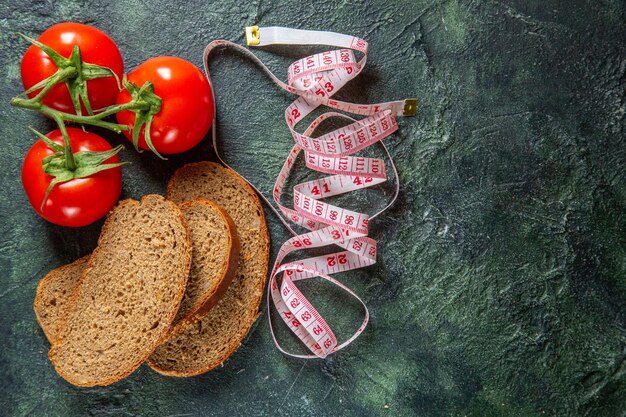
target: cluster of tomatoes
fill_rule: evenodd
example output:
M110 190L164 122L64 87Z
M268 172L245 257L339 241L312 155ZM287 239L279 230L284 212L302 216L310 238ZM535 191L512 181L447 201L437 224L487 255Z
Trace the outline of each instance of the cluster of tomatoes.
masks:
M84 80L74 79L56 84L46 92L40 103L60 114L84 115L88 113L84 104L85 97L81 97L81 111L77 111L77 100L70 95L69 82L85 82L88 102L94 114L116 108L134 99L134 92L120 86L120 79L139 88L149 80L154 87L154 93L162 101L158 113L152 115L150 123L139 126L135 121L137 113L128 110L115 112L117 124L127 128L123 132L130 141L133 137L133 128L140 128L138 146L143 149L149 149L146 137L151 140L152 150L162 154L172 154L186 151L198 144L207 133L211 125L214 111L213 93L204 74L192 63L177 57L163 56L149 59L124 76L123 59L115 42L105 33L93 27L76 23L60 23L48 29L36 40L67 59L79 45L82 62L109 69L116 75ZM65 226L81 226L89 224L104 216L118 200L121 192L121 171L118 156L114 154L103 163L111 166L88 175L52 184L56 177L44 171L45 163L60 152L58 148L64 145L64 132L58 129L46 134L47 138L61 146L54 146L47 140L38 140L29 151L24 161L22 173L23 186L34 209L48 221ZM31 45L23 57L21 64L22 81L30 99L43 90L28 91L60 70L53 59L37 45ZM73 153L101 153L112 150L108 142L101 137L78 127L66 127L65 131ZM149 127L148 135L143 131ZM74 170L82 168L71 166Z

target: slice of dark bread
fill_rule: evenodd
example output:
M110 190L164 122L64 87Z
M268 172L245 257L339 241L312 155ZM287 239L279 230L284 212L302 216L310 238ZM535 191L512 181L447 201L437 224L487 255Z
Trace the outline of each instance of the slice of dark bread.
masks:
M226 210L235 223L241 244L241 249L237 271L232 283L221 300L204 317L188 327L181 333L160 346L148 359L148 363L155 371L172 376L192 376L206 372L220 365L233 354L245 337L256 319L268 271L269 237L261 204L255 192L240 176L216 163L201 162L186 165L178 170L168 184L167 193L168 198L177 202L198 198L210 199Z
M130 199L122 202L110 213L103 227L97 247L92 255L69 304L69 309L61 330L61 340L51 346L49 357L58 373L70 383L80 386L108 385L121 379L133 372L152 352L166 336L176 315L184 294L192 256L191 239L186 222L180 210L175 204L156 195L142 197L141 203Z
M75 261L51 271L42 279L38 285L34 303L34 309L37 320L44 333L51 344L59 340L60 330L60 325L64 320L64 316L67 311L69 301L89 260L89 256L85 256Z
M194 322L206 314L219 300L224 294L231 283L237 268L240 248L240 244L234 223L226 211L209 200L203 199L196 199L178 204L188 224L191 234L193 251L191 268L184 296L168 338L179 333L186 326Z

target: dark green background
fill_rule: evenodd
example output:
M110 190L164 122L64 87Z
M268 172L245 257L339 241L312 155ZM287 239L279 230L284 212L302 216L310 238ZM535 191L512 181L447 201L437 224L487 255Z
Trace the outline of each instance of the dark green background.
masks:
M626 147L625 135L626 5L620 0L558 1L340 1L301 2L236 1L209 3L201 0L163 3L123 0L104 5L97 1L4 1L0 8L1 51L0 162L1 209L0 216L0 416L49 415L289 415L458 416L626 416ZM144 366L127 379L107 388L77 389L58 377L46 357L48 346L31 310L37 282L46 272L93 250L102 222L76 231L48 224L32 212L18 179L22 160L34 138L27 125L48 132L53 125L36 114L8 107L9 98L21 91L19 61L27 45L14 34L19 31L35 37L52 24L67 19L103 28L119 44L128 70L153 55L168 54L184 57L199 65L206 42L223 37L243 44L243 26L254 24L330 30L361 36L370 42L371 57L363 74L339 95L354 102L378 102L418 95L422 104L417 118L399 120L400 132L387 140L399 169L402 193L395 207L373 222L372 235L380 241L378 265L341 276L369 305L373 320L364 335L351 348L326 360L299 361L280 355L271 342L265 313L238 352L222 368L191 380L162 377ZM219 111L220 142L227 160L268 193L291 142L282 113L292 98L275 88L256 67L237 53L224 50L211 60ZM212 158L207 139L197 149L165 162L127 148L121 157L133 164L124 168L124 197L138 198L147 193L162 193L172 170L188 161ZM344 338L361 311L327 286L308 286L322 307ZM287 64L309 50L258 52L283 79ZM384 201L390 194L390 186L348 197L350 207ZM287 234L268 212L274 253ZM112 143L125 143L124 138L102 131Z

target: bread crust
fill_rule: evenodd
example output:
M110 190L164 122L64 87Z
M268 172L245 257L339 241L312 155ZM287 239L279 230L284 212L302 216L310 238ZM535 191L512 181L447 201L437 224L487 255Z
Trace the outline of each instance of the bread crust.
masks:
M249 310L258 312L263 295L268 273L269 251L270 240L262 204L254 189L239 175L233 171L213 162L203 161L185 165L177 170L168 183L166 193L166 197L170 197L176 180L178 175L187 170L199 167L205 167L208 169L218 169L235 178L244 188L248 190L253 197L255 206L260 215L260 220L261 242L259 242L264 267L261 272L264 278L259 281L257 288L260 295L257 299L252 302ZM152 369L164 375L179 377L187 377L199 375L207 372L224 363L239 347L249 332L253 324L260 315L256 313L242 328L242 334L237 339L238 343L232 343L218 359L204 367L200 367L191 371L186 372L164 369L149 358L147 362Z
M76 288L68 305L69 308L61 327L65 327L75 308L76 302L87 276L92 269L94 260L101 249L103 238L108 232L112 215L115 211L129 205L142 205L152 199L162 200L177 214L185 231L184 235L187 246L185 266L181 274L183 278L177 290L176 302L169 315L166 319L168 323L173 323L184 294L191 264L191 255L192 251L190 234L188 225L182 213L176 204L158 195L146 195L141 198L141 203L132 199L122 200L108 215L102 229L98 244L89 260L87 268L83 272ZM64 371L61 365L55 360L57 351L64 341L63 337L53 343L48 353L49 358L58 374L71 384L82 387L105 386L116 382L129 375L140 366L163 341L167 335L168 327L166 325L161 336L145 349L131 365L123 369L119 369L117 374L102 380L84 383L74 379Z
M189 311L180 321L173 326L164 341L171 339L184 331L184 329L206 315L210 310L222 297L230 285L234 277L238 264L240 248L240 243L236 227L232 219L225 210L210 200L202 198L192 199L178 204L179 208L190 207L197 204L203 204L218 212L227 225L229 238L230 248L227 258L223 260L222 268L223 272L220 277L217 285L208 292L200 303Z
M59 338L52 334L51 328L43 324L40 314L40 310L42 309L43 295L44 290L48 283L55 278L58 274L62 274L65 270L69 269L81 263L88 262L90 255L86 255L70 263L52 270L42 278L37 286L36 293L33 304L36 319L51 345L55 341L59 341ZM68 302L68 306L72 299L72 295L69 296ZM67 307L62 315L65 316L67 313ZM75 290L76 288L73 289L72 294Z

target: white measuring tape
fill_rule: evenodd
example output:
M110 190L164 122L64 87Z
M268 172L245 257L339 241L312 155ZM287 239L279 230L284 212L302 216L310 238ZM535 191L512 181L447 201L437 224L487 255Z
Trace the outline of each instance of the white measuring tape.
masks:
M211 42L204 50L204 64L206 75L212 87L208 66L208 58L211 51L220 46L230 46L242 51L261 67L278 86L299 97L285 110L285 120L295 143L280 172L273 190L273 198L280 211L276 210L257 188L259 193L294 236L283 244L274 263L268 284L268 318L273 340L280 351L288 355L301 358L325 357L347 346L361 334L369 320L369 313L365 304L355 293L329 275L375 264L376 258L376 241L368 237L368 222L392 205L398 195L399 187L397 180L393 199L384 209L372 216L343 208L321 201L325 198L368 187L385 182L387 178L384 161L380 159L353 156L357 152L382 140L398 129L394 116L412 116L416 113L417 99L411 99L368 105L349 103L331 99L333 95L361 72L366 63L368 43L359 38L337 33L274 27L261 28L255 26L246 28L247 44L253 46L280 45L326 45L342 49L324 52L300 59L288 66L288 83L281 82L249 49L223 39ZM362 324L352 336L340 344L328 324L296 286L293 282L319 276L340 287L363 305L365 312ZM295 185L293 209L279 203L285 182L301 150L307 167L331 176ZM312 355L295 354L285 351L277 341L271 321L270 295L279 316L311 351ZM335 244L345 250L331 254L282 263L288 254L301 249L322 247ZM327 112L315 119L303 133L297 133L295 126L320 105L367 117L357 120L337 112ZM337 117L349 120L351 124L315 138L310 137L323 120L332 117ZM230 168L220 155L217 146L215 117L214 113L213 132L213 144L219 160ZM288 220L311 231L300 236L290 227ZM383 144L396 178L397 172L387 149ZM357 62L354 51L362 53L363 57ZM279 288L277 279L282 273L282 280Z

